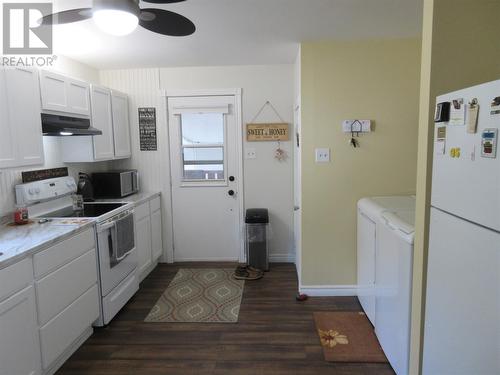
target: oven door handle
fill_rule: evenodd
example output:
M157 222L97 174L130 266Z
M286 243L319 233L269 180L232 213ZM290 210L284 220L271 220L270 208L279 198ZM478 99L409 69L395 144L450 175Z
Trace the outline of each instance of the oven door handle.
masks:
M99 225L97 228L97 232L100 233L101 233L109 229L114 227L117 224L114 222L110 222L110 223Z
M117 261L120 262L123 260L132 253L135 249L135 246L134 248L130 250L130 251L126 253L121 257L116 258Z

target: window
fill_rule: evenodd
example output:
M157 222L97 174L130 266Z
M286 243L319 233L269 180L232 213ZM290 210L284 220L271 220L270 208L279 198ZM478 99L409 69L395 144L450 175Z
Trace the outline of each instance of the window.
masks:
M218 181L225 180L225 136L224 115L221 113L185 113L181 115L181 125L183 176L184 181Z

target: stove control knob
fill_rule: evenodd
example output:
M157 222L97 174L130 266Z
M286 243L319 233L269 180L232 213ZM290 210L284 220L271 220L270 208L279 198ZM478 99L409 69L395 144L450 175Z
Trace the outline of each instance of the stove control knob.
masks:
M34 188L30 188L28 191L28 192L30 195L34 195L35 193L35 189Z
M38 194L42 191L41 190L40 188L35 188L35 193Z

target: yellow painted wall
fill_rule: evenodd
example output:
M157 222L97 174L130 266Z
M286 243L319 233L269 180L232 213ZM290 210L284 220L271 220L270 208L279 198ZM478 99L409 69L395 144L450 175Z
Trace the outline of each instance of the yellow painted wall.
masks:
M360 198L370 196L415 193L416 178L417 138L420 71L420 39L306 43L302 45L302 259L302 286L327 285L352 285L356 283L356 204ZM348 144L349 136L341 131L342 120L355 118L374 120L375 132L359 137L361 148L355 150ZM318 164L314 161L314 148L331 148L332 163Z
M500 32L500 0L424 0L424 20L422 54L421 95L419 129L416 234L415 242L412 317L411 374L420 374L423 326L422 312L425 308L425 279L428 242L428 229L430 201L434 106L436 96L452 91L493 80L500 79L500 43L498 39Z

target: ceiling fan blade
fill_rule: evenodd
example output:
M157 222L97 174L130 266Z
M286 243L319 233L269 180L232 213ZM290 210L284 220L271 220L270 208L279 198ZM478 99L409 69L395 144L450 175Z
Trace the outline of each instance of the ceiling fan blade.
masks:
M187 0L141 0L146 3L164 4L176 3L185 1Z
M77 9L73 9L60 12L52 14L45 16L38 21L42 25L57 25L70 23L82 21L88 19L92 17L92 8L81 8Z
M146 9L141 9L141 13L139 19L139 24L143 27L149 30L160 34L172 36L187 36L193 34L196 29L194 23L187 18L179 14L164 10L152 8L148 8Z

